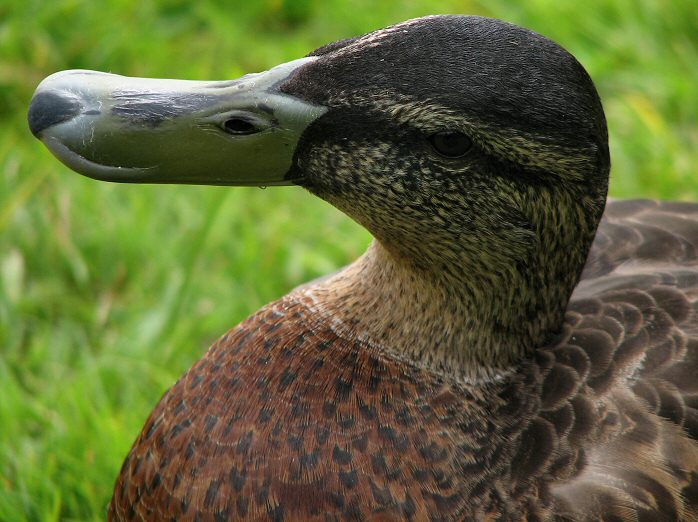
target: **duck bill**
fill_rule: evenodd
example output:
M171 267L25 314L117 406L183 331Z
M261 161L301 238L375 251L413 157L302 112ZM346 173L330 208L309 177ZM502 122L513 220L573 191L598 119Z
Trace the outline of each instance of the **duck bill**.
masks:
M281 65L262 73L247 75L237 80L212 82L134 78L85 70L70 70L51 75L39 85L32 99L28 115L29 128L61 162L79 173L99 180L136 183L176 183L222 185L280 185L293 183L291 169L296 146L305 129L327 109L281 92L279 87L293 74L314 58L305 58Z

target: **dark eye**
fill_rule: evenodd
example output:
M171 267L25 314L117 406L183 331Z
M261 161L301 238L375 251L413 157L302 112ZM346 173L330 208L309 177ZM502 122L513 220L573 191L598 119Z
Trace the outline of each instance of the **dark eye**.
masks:
M469 137L459 132L441 132L434 134L428 138L435 150L440 154L448 158L458 158L463 156L472 148L472 143Z
M245 135L252 134L258 131L256 127L250 122L240 118L232 118L224 122L224 129L229 133L235 135Z

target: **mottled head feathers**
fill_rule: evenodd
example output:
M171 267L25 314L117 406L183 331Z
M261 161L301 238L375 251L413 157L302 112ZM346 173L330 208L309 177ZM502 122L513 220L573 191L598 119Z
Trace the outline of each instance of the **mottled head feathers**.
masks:
M464 16L435 16L410 21L318 49L313 54L320 58L299 69L280 90L330 109L307 129L296 151L295 174L301 184L366 226L397 261L424 273L465 309L474 326L472 337L481 355L504 350L510 354L521 354L542 342L560 326L564 309L582 268L605 203L609 166L606 125L602 107L592 81L577 60L557 44L533 32L498 20ZM461 157L446 157L433 147L433 136L442 133L463 134L473 146Z

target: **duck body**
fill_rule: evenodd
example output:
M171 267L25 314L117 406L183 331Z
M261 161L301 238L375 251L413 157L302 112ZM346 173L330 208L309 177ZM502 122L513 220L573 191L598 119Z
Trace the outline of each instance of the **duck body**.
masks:
M365 255L332 277L303 286L265 307L222 337L161 399L123 464L109 510L108 520L413 520L698 521L698 213L698 205L646 201L606 202L609 162L606 126L600 100L586 72L568 52L539 35L500 21L476 17L446 16L419 19L322 47L306 57L262 73L227 82L179 82L133 79L84 71L60 72L40 84L29 112L30 129L67 165L91 177L113 181L299 185L336 206L371 231L376 238Z
M222 337L165 396L152 414L122 468L110 509L111 520L695 520L698 515L698 381L696 377L697 340L693 325L697 284L698 205L645 201L610 202L583 277L569 305L561 334L515 369L487 382L465 383L418 366L353 336L319 311L309 286L270 304ZM655 263L670 251L673 265L658 272ZM633 237L622 249L612 247L621 237Z

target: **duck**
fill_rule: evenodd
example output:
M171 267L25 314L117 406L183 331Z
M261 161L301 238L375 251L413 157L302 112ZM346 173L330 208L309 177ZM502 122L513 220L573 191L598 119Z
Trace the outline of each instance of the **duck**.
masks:
M65 166L95 179L116 182L300 187L325 200L367 229L374 238L365 254L339 272L301 286L259 310L221 337L164 395L147 420L121 467L107 515L109 521L326 521L331 520L498 521L698 521L698 204L647 200L606 200L610 166L607 127L601 101L589 74L571 54L545 36L500 20L475 16L443 15L418 18L321 47L302 58L234 80L212 82L132 78L82 69L49 75L37 88L28 111L29 128Z

